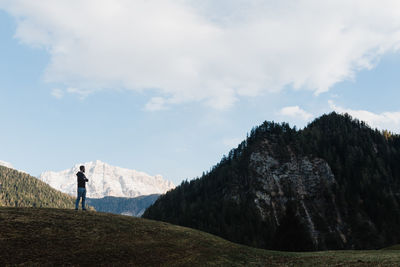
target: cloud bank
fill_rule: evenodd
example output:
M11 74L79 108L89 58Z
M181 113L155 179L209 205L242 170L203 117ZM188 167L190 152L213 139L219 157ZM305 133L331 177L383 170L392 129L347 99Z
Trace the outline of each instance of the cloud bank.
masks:
M355 110L338 106L333 103L333 101L329 101L330 108L335 111L339 113L347 113L353 117L366 122L369 126L383 130L388 130L400 134L400 112L385 112L377 114L366 110Z
M289 106L281 109L279 113L280 115L287 116L295 118L300 118L301 120L305 120L305 121L310 119L314 116L310 113L309 113L302 109L298 106Z
M38 1L21 0L0 0L0 8L5 10L17 20L16 38L25 44L47 50L51 58L44 75L45 80L57 87L74 88L73 93L83 96L99 90L109 89L147 91L155 95L145 108L149 110L158 110L170 105L193 101L199 101L216 108L228 108L243 96L256 96L291 86L296 89L309 90L319 93L325 92L336 83L353 77L358 70L372 68L384 53L398 51L400 47L400 2L396 0L325 0L274 1L270 0L223 0L219 1L169 0L45 0ZM52 91L56 97L64 95L62 91Z

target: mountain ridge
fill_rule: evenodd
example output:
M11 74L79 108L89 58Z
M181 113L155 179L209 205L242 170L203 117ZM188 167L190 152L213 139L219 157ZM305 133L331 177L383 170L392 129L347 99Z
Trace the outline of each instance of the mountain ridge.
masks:
M111 213L137 217L141 217L145 210L152 204L153 204L160 195L156 194L151 195L141 196L133 198L128 198L108 196L101 198L87 198L87 204L93 206L97 211L102 212L107 212Z
M150 176L146 173L110 165L99 160L90 162L77 164L72 167L72 168L58 172L48 171L41 174L38 178L52 186L52 187L70 195L76 195L76 174L79 170L79 165L83 165L87 168L85 173L89 180L87 184L87 197L92 198L101 198L106 196L125 197L137 197L143 195L162 194L175 187L173 183L164 179L161 175Z
M181 185L160 198L143 213L145 218L160 220L209 232L239 243L262 248L296 251L336 249L375 249L399 243L400 205L400 136L372 129L367 125L346 115L332 113L319 117L302 130L293 129L286 123L265 122L261 125L252 129L247 139L234 149L215 166L201 177L190 181L183 181Z

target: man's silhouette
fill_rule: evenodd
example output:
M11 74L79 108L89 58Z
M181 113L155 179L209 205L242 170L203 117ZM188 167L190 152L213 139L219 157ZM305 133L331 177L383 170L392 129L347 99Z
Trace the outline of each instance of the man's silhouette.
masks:
M75 205L75 210L78 210L79 202L80 202L80 198L82 198L82 210L86 211L85 205L86 197L86 190L85 183L89 181L86 177L84 173L85 173L85 168L82 164L82 166L80 166L80 171L76 174L77 176L77 181L78 185L77 192L77 197Z

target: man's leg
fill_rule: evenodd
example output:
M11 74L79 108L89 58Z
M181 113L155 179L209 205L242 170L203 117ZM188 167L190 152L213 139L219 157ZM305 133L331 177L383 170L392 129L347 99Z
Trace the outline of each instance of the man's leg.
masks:
M77 192L77 197L75 205L75 210L78 210L79 203L81 196L81 192L78 187Z
M86 210L85 204L86 198L86 189L83 189L82 192L82 210Z

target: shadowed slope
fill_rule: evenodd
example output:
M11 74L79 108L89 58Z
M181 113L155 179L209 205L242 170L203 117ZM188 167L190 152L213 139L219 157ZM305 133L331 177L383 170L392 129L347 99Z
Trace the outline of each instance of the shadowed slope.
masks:
M195 230L160 222L124 216L92 212L77 212L70 210L22 208L0 208L0 265L26 264L31 265L79 265L152 266L202 266L206 265L223 266L291 266L305 266L326 264L330 265L345 264L349 266L373 266L379 263L383 266L395 266L400 263L400 253L396 251L346 251L309 253L297 253L279 252L256 249L232 243L215 236Z

